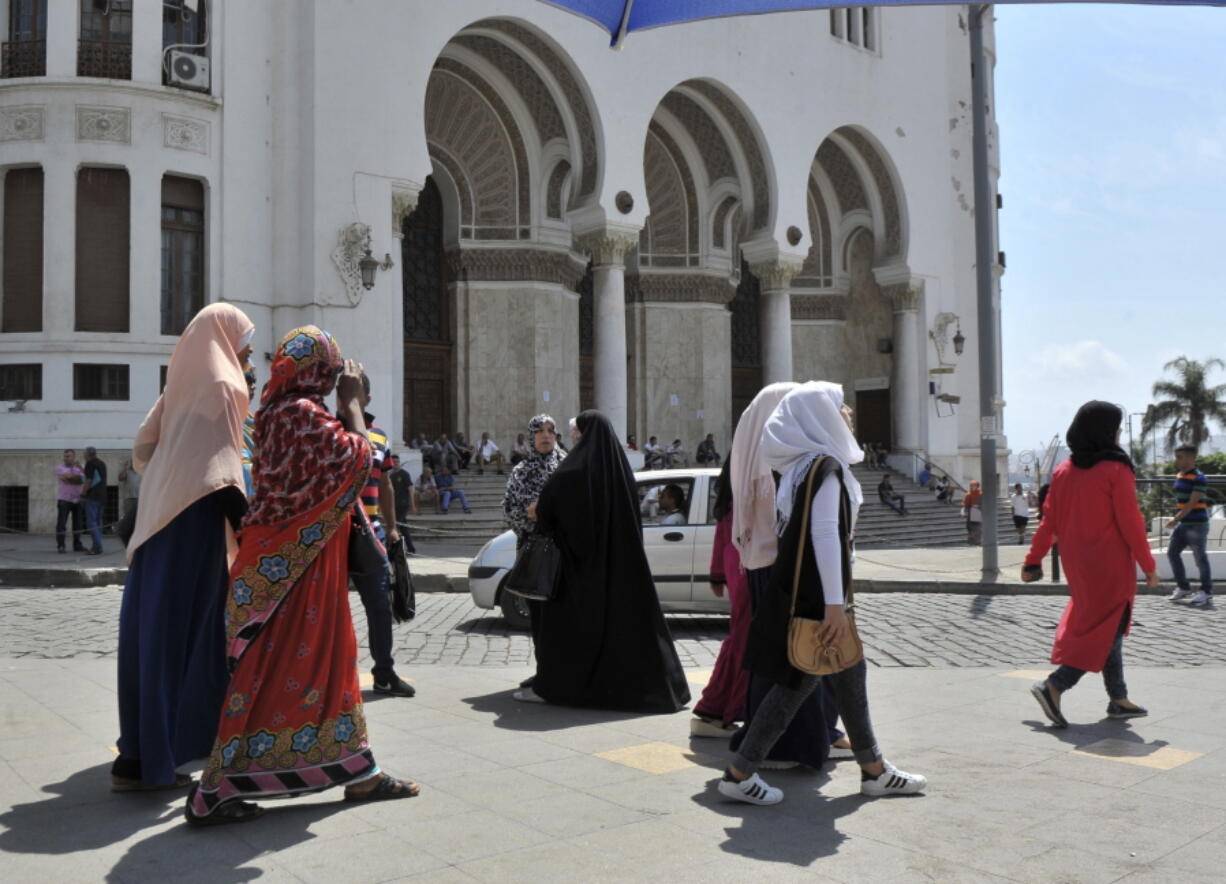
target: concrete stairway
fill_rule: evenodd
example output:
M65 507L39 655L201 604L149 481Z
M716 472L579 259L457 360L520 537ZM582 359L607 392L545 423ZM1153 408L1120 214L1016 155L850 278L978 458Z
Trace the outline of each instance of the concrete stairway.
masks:
M906 497L907 514L900 516L878 500L876 489L883 472L858 465L853 470L863 487L865 500L859 516L857 532L857 547L862 549L960 546L966 544L966 531L959 505L938 502L933 495L904 476L891 472L891 480L896 490ZM409 519L410 530L419 552L434 555L472 556L487 541L505 530L502 503L507 477L487 468L485 475L477 475L474 469L460 471L457 481L468 497L472 515L465 514L454 500L447 515L425 510ZM1014 543L1015 538L1007 502L1002 502L999 515L999 538L1002 544Z
M905 497L906 515L899 515L877 498L877 486L885 471L857 465L852 470L863 487L864 502L858 517L856 546L863 549L886 548L963 546L967 544L966 521L961 517L960 497L953 503L938 502L934 495L906 477L891 471L889 473L894 489ZM1008 501L1002 501L998 515L998 541L1003 544L1016 542Z
M480 546L506 529L502 511L502 503L509 471L504 475L498 475L496 470L487 468L484 475L478 475L475 469L461 470L457 477L457 486L464 490L473 514L465 514L457 501L453 500L446 515L423 508L420 515L410 517L409 524L415 544L420 552L435 554L442 548L449 552L475 554Z

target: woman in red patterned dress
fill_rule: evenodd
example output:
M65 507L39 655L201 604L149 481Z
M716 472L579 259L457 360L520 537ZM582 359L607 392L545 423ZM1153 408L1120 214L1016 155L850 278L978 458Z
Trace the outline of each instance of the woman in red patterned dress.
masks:
M280 343L256 421L257 458L253 470L254 495L239 538L240 552L231 570L231 589L226 608L227 653L231 674L212 754L200 781L188 797L185 816L195 826L252 820L264 811L244 798L296 796L344 784L346 801L365 801L414 796L419 787L382 773L369 748L357 672L357 646L348 603L348 551L351 514L362 511L353 504L370 471L371 451L357 394L361 389L361 366L342 359L336 342L324 331L310 325L290 332ZM339 420L327 411L323 398L337 388Z

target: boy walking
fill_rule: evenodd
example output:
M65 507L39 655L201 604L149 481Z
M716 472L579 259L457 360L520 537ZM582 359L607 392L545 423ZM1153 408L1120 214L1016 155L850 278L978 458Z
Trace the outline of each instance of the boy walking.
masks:
M1196 467L1197 449L1190 445L1177 447L1174 453L1177 472L1173 488L1179 509L1167 526L1172 532L1167 554L1177 586L1169 598L1173 602L1186 600L1190 606L1207 607L1212 604L1212 578L1206 548L1209 530L1209 514L1207 501L1208 483L1204 474ZM1190 547L1199 573L1200 589L1195 591L1191 588L1182 559L1183 550Z

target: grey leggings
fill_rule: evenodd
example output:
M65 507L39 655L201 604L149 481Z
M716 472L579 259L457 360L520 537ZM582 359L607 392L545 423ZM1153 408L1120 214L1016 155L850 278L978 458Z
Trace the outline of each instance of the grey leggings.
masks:
M857 762L863 765L882 760L870 719L866 686L866 664L863 660L854 666L831 676L804 675L796 688L775 684L760 705L732 763L737 770L748 775L756 771L806 699L818 686L821 678L825 677L833 692Z

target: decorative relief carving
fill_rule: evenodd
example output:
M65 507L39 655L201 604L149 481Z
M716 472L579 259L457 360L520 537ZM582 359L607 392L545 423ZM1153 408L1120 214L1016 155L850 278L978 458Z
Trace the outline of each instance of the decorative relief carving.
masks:
M674 90L666 95L660 104L679 120L688 131L695 143L706 167L708 180L712 182L725 177L736 177L736 167L731 153L723 135L706 111L690 98Z
M924 284L922 280L913 280L906 282L882 286L881 291L889 301L895 313L912 312L917 310L924 291Z
M728 277L692 273L680 274L643 272L626 276L625 290L627 302L688 302L726 304L731 302L736 293L736 289Z
M586 263L583 257L564 251L523 247L519 248L453 248L446 253L449 278L455 280L480 281L540 282L558 284L570 289L585 272Z
M566 138L565 127L549 89L532 68L523 58L507 45L487 36L462 34L454 38L453 42L469 49L486 59L511 82L531 114L543 144L554 138Z
M644 256L652 263L669 263L658 260L660 255L697 256L699 240L697 197L692 171L676 143L664 128L654 121L649 124L649 136L645 145L644 172L648 195L649 218L644 237ZM686 264L684 260L673 264Z
M210 125L207 121L162 114L163 123L164 147L208 155L210 148Z
M456 157L466 169L475 170L469 184L476 198L470 223L478 227L510 228L530 225L529 167L522 136L506 104L491 86L475 72L452 59L443 58L438 61L428 83L426 105L426 130L428 139ZM465 238L477 238L471 231ZM496 238L517 238L513 235Z
M331 258L339 273L349 303L355 306L360 303L363 290L359 262L371 244L370 226L359 222L355 222L342 228L338 234L337 245L331 253Z
M576 246L579 251L589 256L596 267L612 265L623 265L627 253L640 243L637 233L626 230L607 229L602 231L585 235L576 239Z
M727 95L712 83L700 80L691 80L682 85L697 91L714 104L736 134L750 170L754 204L753 230L760 230L768 225L771 210L769 180L763 154L753 129L741 111Z
M894 188L893 181L880 154L862 133L850 128L845 127L838 130L838 134L850 142L860 154L870 171L881 200L885 226L885 243L887 255L898 255L901 250L901 222L899 202Z
M834 188L839 204L840 213L844 215L856 209L868 209L868 204L859 175L844 152L833 142L827 138L819 147L817 154L817 161L825 170Z
M529 29L508 20L485 20L476 24L473 28L484 28L501 32L513 38L542 61L565 96L578 130L583 161L581 180L577 192L577 196L587 196L595 191L598 172L596 130L585 96L569 66L560 58L554 50ZM572 196L576 195L573 188Z
M793 293L791 297L791 316L794 321L805 321L826 320L845 321L847 317L847 296L829 294L813 295L802 295Z
M832 234L827 205L814 177L810 175L808 183L808 197L807 204L811 237L811 245L806 258L803 270L805 275L821 280L820 285L829 285L833 275L832 262Z
M129 109L120 107L87 106L80 105L76 106L76 132L78 141L91 141L126 144L130 144L131 130Z
M393 235L398 239L404 239L404 223L408 215L412 213L417 206L419 192L403 188L394 187L391 194L392 224Z
M40 141L44 140L45 119L43 106L27 105L0 108L0 141Z
M775 261L752 265L751 270L760 282L761 292L767 292L785 290L789 288L791 282L798 274L801 268L789 262Z

